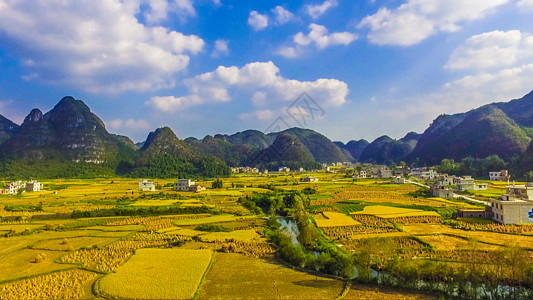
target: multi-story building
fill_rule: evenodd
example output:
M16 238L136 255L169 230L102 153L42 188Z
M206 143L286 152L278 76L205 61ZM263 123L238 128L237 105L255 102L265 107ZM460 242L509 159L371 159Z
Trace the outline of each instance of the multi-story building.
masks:
M511 177L509 174L508 170L501 170L498 172L489 172L489 177L491 181L509 181Z
M447 174L437 174L435 177L435 184L446 186L450 186L454 184L454 177Z
M433 180L435 179L436 173L435 171L430 169L424 168L414 168L416 169L412 169L411 174L413 176L419 178L423 180L429 180L427 181Z
M533 223L533 183L529 183L525 185L519 185L507 186L507 193L498 199L490 199L490 207L493 213L493 220L505 224L529 224Z
M179 179L175 182L174 186L174 190L177 191L189 191L190 187L196 184L195 183L195 182L189 179Z
M25 191L28 192L36 192L41 191L43 186L42 183L32 180L30 182L26 183L25 187Z
M145 180L139 180L139 191L156 191L156 187L154 182L143 179Z
M455 177L454 180L455 185L456 184L458 192L459 191L480 190L487 190L488 184L486 183L476 183L474 178L470 176L465 176L461 177Z
M433 197L446 198L452 198L454 195L453 190L443 185L435 184L434 184L430 186L430 192Z

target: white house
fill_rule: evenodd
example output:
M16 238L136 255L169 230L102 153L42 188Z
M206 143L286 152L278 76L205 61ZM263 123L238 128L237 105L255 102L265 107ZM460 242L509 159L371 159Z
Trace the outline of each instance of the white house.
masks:
M507 193L498 199L490 199L490 204L493 214L493 220L505 224L533 224L533 183L529 183L525 185L519 185L507 186Z
M195 183L195 182L189 179L179 179L175 182L174 186L174 190L177 191L189 191L190 187L196 184Z
M24 183L21 181L18 181L14 182L9 182L5 187L4 185L3 193L6 194L18 194L16 193L20 190L18 189L25 189L25 183Z
M145 180L139 180L139 191L156 191L156 187L154 182L143 179Z
M510 176L508 170L501 170L497 172L489 172L489 177L491 181L506 181L510 180L511 177Z
M28 192L36 192L41 191L43 186L42 183L32 180L30 182L26 183L25 187L25 191Z
M319 179L317 177L313 177L307 176L303 178L302 181L305 182L317 182Z

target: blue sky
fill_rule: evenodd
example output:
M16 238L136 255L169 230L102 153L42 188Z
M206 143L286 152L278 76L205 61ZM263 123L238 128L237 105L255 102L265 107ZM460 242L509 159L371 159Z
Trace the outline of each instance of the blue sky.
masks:
M149 132L160 126L170 126L181 139L191 136L201 138L208 134L231 133L248 129L266 130L278 118L284 119L289 127L299 125L287 115L286 108L305 91L324 111L322 115L309 118L305 125L324 134L334 140L373 139L385 134L398 139L410 131L422 132L439 114L461 112L492 102L518 98L533 90L533 0L309 0L305 1L155 0L55 0L45 1L23 0L0 0L0 114L20 124L33 107L48 111L64 96L69 95L82 100L104 121L110 132L128 135L135 141L144 140Z

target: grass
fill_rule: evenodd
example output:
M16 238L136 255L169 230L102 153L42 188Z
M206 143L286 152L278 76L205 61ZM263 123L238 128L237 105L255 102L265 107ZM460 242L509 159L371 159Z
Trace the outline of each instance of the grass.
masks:
M316 223L318 227L335 227L350 226L354 226L361 225L361 223L356 221L352 218L342 213L328 212L324 212L321 214L325 217L323 218L315 218Z
M161 249L139 249L136 253L127 263L117 269L116 273L110 274L101 279L99 283L99 288L102 293L111 297L142 299L189 299L193 297L210 262L212 257L212 252L207 250Z
M343 282L338 280L316 276L286 268L278 263L271 257L264 259L255 259L238 254L224 253L216 253L211 267L199 292L199 299L333 299L340 295L343 288Z

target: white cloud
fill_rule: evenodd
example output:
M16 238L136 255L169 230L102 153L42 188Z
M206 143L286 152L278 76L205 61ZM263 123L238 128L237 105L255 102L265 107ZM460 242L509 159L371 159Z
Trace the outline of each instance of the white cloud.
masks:
M504 69L494 73L482 72L478 74L466 76L452 82L447 83L445 86L446 91L455 94L462 94L461 99L468 101L491 101L509 100L519 95L523 95L532 90L531 82L533 82L533 63L517 67Z
M195 35L187 35L158 26L150 27L139 23L136 17L140 10L140 1L123 2L118 0L106 0L52 1L6 0L0 10L0 30L10 39L16 42L22 49L24 64L32 76L48 83L75 86L90 92L104 92L143 91L174 87L174 74L187 68L190 59L186 52L195 54L202 50L205 41ZM173 3L187 11L187 1L176 1Z
M121 130L125 129L134 130L146 130L150 129L150 126L147 121L143 120L127 119L128 120L116 119L109 122L109 124L110 128L114 130Z
M368 40L372 43L380 45L392 45L407 46L417 44L433 34L440 32L453 32L459 30L461 25L464 23L480 19L491 12L497 7L506 3L510 0L471 0L467 1L461 0L407 0L407 2L392 10L383 7L379 9L377 13L366 17L359 23L358 28L368 27L370 31L368 35Z
M273 16L274 14L274 19L278 25L282 25L287 23L293 19L294 15L283 7L278 5L273 9L272 10Z
M201 104L227 102L234 98L243 99L252 99L253 104L262 105L269 101L280 101L284 103L294 100L305 91L321 106L338 106L346 103L346 97L349 91L347 83L334 79L318 79L314 81L301 81L284 78L279 74L280 70L271 62L254 62L241 67L231 67L219 66L215 71L206 73L184 80L183 84L189 89L189 94L181 97L154 97L145 104L161 111L173 112L188 107Z
M533 0L521 0L516 3L518 4L516 4L519 9L526 11L533 11Z
M282 47L276 51L276 54L289 58L294 58L299 56L300 55L300 51L294 47Z
M239 114L239 118L243 120L251 119L256 120L254 119L263 120L271 120L274 118L276 113L272 110L259 110L249 113L243 113Z
M220 39L215 41L214 49L211 54L212 57L217 57L225 55L229 55L229 45L228 47L229 41Z
M518 30L511 30L509 31L493 31L473 36L465 41L465 43L455 50L453 52L449 60L445 66L445 68L453 70L474 69L483 69L505 67L511 66L523 59L533 56L533 37L527 34L523 34Z
M196 16L196 11L192 4L191 0L136 0L142 3L146 3L148 8L143 15L148 23L158 23L167 20L169 14L173 14L177 16L183 23L190 17Z
M338 5L338 4L337 0L325 0L322 4L314 5L307 5L306 8L307 13L313 18L316 19L323 15L326 11Z
M338 45L347 45L357 39L357 35L349 32L337 32L330 34L325 26L314 24L309 24L310 32L306 35L301 32L297 33L293 38L295 44L302 46L306 46L314 43L318 49L323 49L329 46Z
M256 11L251 11L248 18L248 23L255 31L259 31L265 29L268 25L268 17L269 16L260 14Z
M153 106L158 110L170 113L182 109L192 106L199 105L204 103L203 99L194 95L189 96L180 97L168 96L159 97L161 96L155 96L145 103L148 106Z
M309 46L314 45L317 49L322 50L330 46L341 45L348 45L358 38L357 34L349 32L337 32L329 34L328 30L325 26L314 24L309 24L310 32L307 34L300 32L293 36L293 46L282 46L274 53L289 58L295 58L305 53L306 48Z

